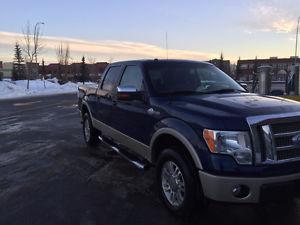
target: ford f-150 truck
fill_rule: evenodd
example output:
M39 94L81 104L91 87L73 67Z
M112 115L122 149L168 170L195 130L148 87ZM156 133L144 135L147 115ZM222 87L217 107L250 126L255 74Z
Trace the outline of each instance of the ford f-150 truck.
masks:
M100 142L104 143L138 167L144 169L155 165L158 186L161 197L168 208L176 214L184 214L192 209L198 204L204 204L208 199L217 201L241 203L255 203L287 194L298 194L300 175L300 103L281 98L247 93L245 89L230 77L211 64L204 62L181 60L155 60L119 61L111 64L106 69L97 88L81 86L78 93L78 104L81 114L84 138L88 146L95 146Z

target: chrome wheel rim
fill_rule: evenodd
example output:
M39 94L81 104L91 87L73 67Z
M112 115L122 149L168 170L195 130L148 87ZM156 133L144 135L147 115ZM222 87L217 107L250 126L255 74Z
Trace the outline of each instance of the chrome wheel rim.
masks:
M164 163L164 164L161 171L161 183L163 192L166 198L171 205L175 207L179 207L183 203L185 195L185 184L184 179L182 173L179 168L175 163L171 161L168 161Z
M86 141L89 141L90 137L90 127L88 119L86 119L84 123L84 132Z

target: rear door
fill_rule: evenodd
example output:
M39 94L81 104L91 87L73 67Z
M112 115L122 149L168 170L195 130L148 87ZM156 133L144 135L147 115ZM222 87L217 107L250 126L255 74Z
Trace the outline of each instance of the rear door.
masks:
M97 92L96 97L97 95L96 117L95 119L107 125L109 125L111 110L112 110L113 100L112 96L113 96L116 86L120 76L121 68L123 68L119 65L117 66L113 66L109 67L102 81L97 90Z

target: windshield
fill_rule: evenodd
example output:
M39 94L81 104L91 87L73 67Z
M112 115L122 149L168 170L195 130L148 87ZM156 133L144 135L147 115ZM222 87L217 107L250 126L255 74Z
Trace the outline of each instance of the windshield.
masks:
M239 84L226 74L214 66L209 64L193 62L167 62L156 62L146 65L146 71L147 75L150 79L152 85L155 91L159 94L204 94L215 93L238 92L246 92Z

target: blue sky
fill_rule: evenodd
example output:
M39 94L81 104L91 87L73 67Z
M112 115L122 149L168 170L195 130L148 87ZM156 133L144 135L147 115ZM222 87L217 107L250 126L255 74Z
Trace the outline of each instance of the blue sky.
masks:
M235 60L240 56L242 58L267 57L271 56L288 57L293 54L295 35L296 20L300 13L299 0L251 0L238 1L234 0L218 0L214 1L202 0L189 0L185 1L173 0L139 0L112 0L60 1L56 0L46 1L29 1L1 1L1 7L0 20L0 60L7 60L11 59L13 42L17 40L22 42L21 32L28 20L32 24L38 21L46 22L43 28L45 49L41 56L50 61L55 61L55 48L61 40L70 44L73 61L78 61L83 54L94 58L98 61L103 61L109 59L117 60L139 58L165 57L165 32L168 32L169 48L169 54L171 58L189 58L203 60L219 56L221 50L228 59Z

